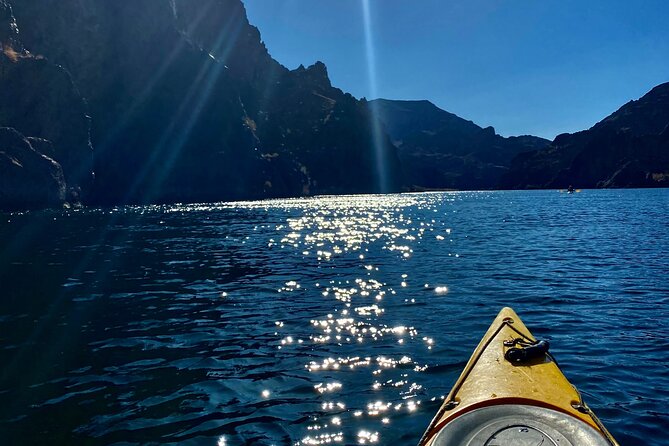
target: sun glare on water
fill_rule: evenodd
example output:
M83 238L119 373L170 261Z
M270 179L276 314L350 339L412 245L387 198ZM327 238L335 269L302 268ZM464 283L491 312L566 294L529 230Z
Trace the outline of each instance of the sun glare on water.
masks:
M267 249L281 250L282 255L298 255L308 264L316 265L325 272L346 259L359 267L336 277L321 276L311 283L303 276L286 277L276 292L289 301L303 295L327 304L328 311L297 327L284 319L271 322L276 338L276 348L284 354L299 353L307 357L303 368L313 379L313 394L319 403L320 415L311 417L304 435L297 444L308 445L354 442L358 444L373 444L381 442L383 426L393 425L395 417L406 416L418 410L426 395L418 377L428 366L414 358L417 351L430 352L435 345L433 338L420 333L419 328L406 323L392 323L386 318L389 312L396 314L398 306L416 305L418 296L444 296L449 292L446 284L432 285L415 279L408 269L390 281L383 276L384 264L370 261L381 255L397 263L410 262L412 253L422 242L443 244L446 251L450 242L446 229L437 225L432 212L432 199L449 200L448 196L434 196L390 195L381 199L372 196L330 197L323 199L298 199L236 204L245 208L268 208L281 209L289 213L288 217L275 227L277 235L267 242ZM351 397L350 392L360 392L347 387L352 373L368 385L370 395ZM419 208L423 214L410 217L404 212L405 207ZM265 389L260 391L262 399L271 401L276 393ZM313 352L330 352L326 357ZM291 209L300 209L299 213L291 214Z

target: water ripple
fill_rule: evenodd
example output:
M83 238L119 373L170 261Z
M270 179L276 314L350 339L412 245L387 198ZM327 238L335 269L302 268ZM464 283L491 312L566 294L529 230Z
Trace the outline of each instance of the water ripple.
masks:
M497 311L504 305L513 306L537 336L547 338L567 375L622 444L660 445L668 422L669 368L664 357L669 349L669 267L665 258L669 248L669 191L587 191L569 196L551 191L444 193L316 198L208 205L151 206L12 214L0 220L1 257L0 346L0 433L8 444L74 444L299 445L332 444L415 444Z

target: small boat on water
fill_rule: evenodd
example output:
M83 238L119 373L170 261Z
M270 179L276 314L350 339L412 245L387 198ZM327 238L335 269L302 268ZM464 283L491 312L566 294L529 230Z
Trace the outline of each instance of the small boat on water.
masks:
M583 401L579 392L564 376L550 352L548 342L536 340L511 308L503 308L484 336L443 404L420 441L419 446L620 446L588 406Z

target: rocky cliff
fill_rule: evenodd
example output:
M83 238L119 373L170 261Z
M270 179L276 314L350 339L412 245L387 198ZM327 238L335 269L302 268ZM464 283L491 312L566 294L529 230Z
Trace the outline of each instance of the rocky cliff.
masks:
M23 199L26 207L55 206L70 202L105 204L212 201L338 193L385 192L429 188L474 189L544 187L602 187L667 185L668 85L661 85L638 101L633 101L588 131L559 136L553 143L531 136L506 138L423 101L358 100L333 86L324 63L289 70L270 56L258 30L249 23L241 0L0 0L0 127L6 128L1 157L0 207L20 208ZM384 132L375 131L377 119L383 122Z
M611 187L669 187L669 82L654 88L640 99L630 102L588 130L572 134L559 135L548 148L521 154L513 160L512 169L501 179L500 186L506 188L565 188L571 185L582 188Z
M372 118L365 104L331 86L324 64L290 71L270 57L256 28L249 24L241 0L137 0L129 3L104 0L1 0L12 12L3 14L14 24L1 37L5 45L21 46L49 66L57 66L71 77L73 87L84 98L91 121L91 139L95 149L94 166L86 165L74 151L55 159L62 164L68 184L84 189L88 202L102 204L226 200L328 193L380 192L379 180L374 173ZM79 105L48 104L38 116L34 108L23 109L23 122L10 121L0 114L0 125L10 125L22 131L31 122L47 122L68 113L80 113ZM382 145L393 191L400 187L399 164L394 147L387 138ZM16 95L34 99L34 74L30 69L25 84L15 87ZM30 130L23 133L52 140L56 150L70 150L74 143ZM5 109L10 108L14 97L1 99ZM80 179L94 173L95 181L89 184ZM61 135L67 135L66 126L61 126Z
M56 162L65 173L63 179L66 183L66 193L60 200L78 201L89 191L93 184L92 163L92 149L89 137L89 119L84 101L66 70L40 56L26 50L19 36L19 29L9 4L0 0L0 108L0 126L12 128L21 134L32 138L31 150L46 150L51 162ZM28 178L37 178L37 171L30 173L31 166L41 166L27 160L20 163L22 175L3 178L5 201L20 202L7 195L8 191L19 191L18 185L10 185L10 178L21 178L20 184L27 187L26 197L32 193L26 182ZM58 201L53 198L61 196L60 189L62 185L58 184L58 189L49 193L50 198L44 200L28 199L25 206L32 207L41 202L53 205ZM36 188L42 190L46 184L55 184L49 175L42 184L35 184ZM49 169L41 169L42 174Z
M550 141L532 136L525 136L506 138L496 134L493 127L484 128L437 107L429 101L402 101L379 99L371 103L399 150L399 155L407 171L409 183L415 188L488 189L495 188L499 180L508 170L514 157L522 152L546 147Z
M54 160L35 150L36 146L46 144L45 140L27 139L15 129L0 127L0 209L19 210L63 205L66 197L66 187L61 166Z

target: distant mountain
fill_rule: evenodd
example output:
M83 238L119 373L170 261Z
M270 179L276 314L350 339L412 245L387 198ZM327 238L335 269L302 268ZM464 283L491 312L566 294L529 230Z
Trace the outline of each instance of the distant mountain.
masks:
M396 149L384 135L379 142L386 176L378 176L372 117L366 104L332 86L323 63L290 71L270 57L257 29L249 24L241 0L0 0L0 127L14 128L20 135L47 140L53 149L50 158L62 168L69 200L103 204L230 200L332 193L385 192L400 190L402 180ZM11 195L17 187L0 183L0 208L3 196L15 203Z
M552 187L668 186L669 84L659 86L638 101L631 102L588 131L559 136L552 144L541 138L526 136L505 138L424 101L359 100L332 86L324 63L289 70L270 56L256 28L249 24L242 0L0 0L0 209L40 208L75 203L109 205L136 203L202 202L327 194L368 193L437 188L470 189ZM385 131L377 132L380 120Z
M493 127L483 128L473 123L441 109L428 101L404 101L380 99L370 102L398 149L409 182L413 188L491 189L496 187L500 179L508 170L514 157L522 152L544 148L551 142L535 136L525 136L506 138L496 134Z
M513 161L511 170L501 179L500 186L504 188L565 188L570 185L581 188L624 187L669 187L669 83L664 83L654 88L640 99L630 102L588 130L572 134L559 135L548 148L519 154Z

